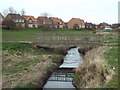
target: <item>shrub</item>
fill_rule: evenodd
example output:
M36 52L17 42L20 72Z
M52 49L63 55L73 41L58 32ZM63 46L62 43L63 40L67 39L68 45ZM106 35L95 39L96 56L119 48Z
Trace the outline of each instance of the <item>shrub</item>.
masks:
M91 32L95 34L98 32L95 30L93 31Z

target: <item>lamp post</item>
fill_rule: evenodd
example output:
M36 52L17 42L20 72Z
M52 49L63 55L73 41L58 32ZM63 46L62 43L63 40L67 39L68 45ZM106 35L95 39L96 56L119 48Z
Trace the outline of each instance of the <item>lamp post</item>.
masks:
M120 23L120 0L118 3L118 23Z

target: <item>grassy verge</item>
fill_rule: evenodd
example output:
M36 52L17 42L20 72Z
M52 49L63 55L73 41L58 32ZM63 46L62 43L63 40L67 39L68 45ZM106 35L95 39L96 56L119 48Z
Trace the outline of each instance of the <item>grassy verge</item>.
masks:
M103 55L105 54L103 53L110 49L110 47L104 46L101 47L98 47L94 48L86 53L84 57L84 62L80 67L76 69L76 71L73 81L74 79L74 83L77 88L103 88L106 84L106 82L107 84L112 77L113 73L113 72L106 60L105 61ZM114 51L113 53L115 53Z
M105 88L118 88L118 75L119 73L120 74L119 72L118 74L118 52L119 54L118 49L118 47L113 47L113 48L104 53L105 60L106 60L109 65L110 65L111 69L114 69L115 73L115 75L113 75L112 79L111 79L107 85L106 84ZM119 88L120 88L120 87L119 86Z
M51 49L47 51L47 49L39 48L32 48L32 46L31 44L13 43L3 43L3 52L2 50L3 56L2 62L3 66L2 68L3 80L3 88L23 88L21 87L25 88L38 87L42 87L45 81L45 80L48 76L48 74L52 72L60 63L63 57L64 56L59 53L60 50L57 50Z

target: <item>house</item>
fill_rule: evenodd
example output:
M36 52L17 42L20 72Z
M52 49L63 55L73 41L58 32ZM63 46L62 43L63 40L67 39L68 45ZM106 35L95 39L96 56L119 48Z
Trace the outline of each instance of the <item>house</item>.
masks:
M64 22L64 28L68 28L68 22Z
M73 29L74 27L74 25L79 26L79 28L84 28L85 27L84 22L85 21L79 18L72 18L68 23L68 27L69 29Z
M25 27L28 28L38 28L38 25L37 18L33 17L35 16L30 16L24 15L23 17L25 20Z
M51 19L45 16L41 16L37 18L38 23L38 27L41 28L46 27L53 28L53 23Z
M0 12L0 27L2 27L2 22L4 18L4 17Z
M120 26L120 24L112 24L110 27L113 29L118 29Z
M48 17L52 20L53 28L57 28L58 29L59 28L60 29L64 28L64 22L62 21L63 20L56 17Z
M12 13L10 13L4 18L3 22L6 24L7 26L12 27L12 26L16 26L16 27L25 27L25 21L24 21L24 18L20 14L12 14ZM8 22L8 23L7 22ZM7 24L6 23L7 23Z
M98 29L101 29L110 28L110 25L106 24L108 23L102 22L104 23L101 23L95 27Z
M86 21L85 25L85 29L91 30L95 30L96 29L96 25L91 23L87 23Z

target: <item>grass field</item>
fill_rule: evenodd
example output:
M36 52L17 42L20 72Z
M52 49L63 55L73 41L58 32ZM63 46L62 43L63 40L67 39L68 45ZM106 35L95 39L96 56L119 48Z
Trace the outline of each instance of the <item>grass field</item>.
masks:
M67 29L59 29L51 31L46 31L39 29L35 29L31 28L33 29L27 28L23 29L19 29L18 31L14 30L2 30L2 40L5 41L32 41L32 38L34 34L39 33L55 33L56 34L63 33L66 34L64 33L77 34L90 34L91 31L82 29L83 30L79 30Z
M49 50L51 51L46 50L42 48L40 49L32 48L32 46L31 44L13 43L3 43L2 60L2 75L3 75L2 79L3 83L3 88L13 88L17 87L26 88L24 87L29 88L37 85L41 87L42 87L43 83L44 83L44 79L48 77L48 73L52 72L55 68L57 68L63 57L64 56L59 53L60 50L56 49L57 50L51 49Z
M120 73L118 73L118 69L119 71L118 66L118 59L119 61L118 55L119 51L118 53L118 47L113 47L113 48L104 53L104 57L108 64L109 64L112 70L114 67L115 71L114 69L115 72L115 76L114 74L113 77L111 81L104 87L106 88L118 88L118 84L119 78L118 76ZM120 89L120 86L119 87Z

